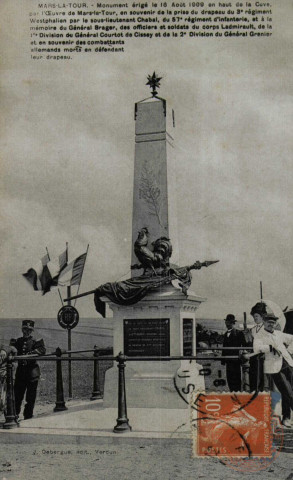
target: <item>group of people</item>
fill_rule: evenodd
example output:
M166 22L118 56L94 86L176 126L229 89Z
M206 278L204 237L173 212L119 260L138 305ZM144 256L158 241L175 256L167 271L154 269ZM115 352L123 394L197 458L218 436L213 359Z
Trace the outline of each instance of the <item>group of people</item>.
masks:
M284 333L276 327L278 319L264 302L258 302L250 311L255 323L253 327L242 331L235 328L236 320L234 314L228 314L225 320L227 330L224 335L223 347L230 347L222 352L221 363L226 366L226 375L229 391L238 392L242 390L241 359L240 353L249 348L250 365L249 372L250 391L261 391L272 388L272 383L278 388L282 398L282 422L285 427L291 427L290 418L293 407L293 360L288 348L293 342L293 335ZM15 409L16 417L20 414L22 402L25 396L24 419L32 418L36 398L38 382L40 375L40 370L36 360L37 355L44 355L46 351L43 339L34 339L34 320L22 320L22 337L10 340L10 346L0 345L0 381L2 404L0 399L0 410L4 408L3 401L6 370L5 361L9 355L28 356L32 355L33 359L18 360L14 383Z
M4 409L4 405L6 374L6 368L5 361L9 355L28 356L35 356L31 359L19 360L15 375L14 387L15 405L15 412L17 417L19 416L22 403L25 396L25 404L23 414L25 420L32 418L36 399L38 382L40 375L40 369L35 357L39 355L45 355L46 350L43 339L34 339L34 320L23 320L22 325L22 336L16 339L11 339L9 346L4 345L0 346L0 378L1 388L2 410Z
M222 351L222 364L226 364L226 375L228 386L230 391L238 392L242 390L241 373L241 356L238 355L247 349L247 355L250 360L249 376L250 386L250 391L263 391L272 388L277 387L281 395L282 401L282 424L286 427L291 428L290 416L293 409L293 359L288 349L293 343L293 335L283 333L278 327L278 318L264 302L258 302L251 310L251 314L254 320L255 324L252 328L241 331L235 328L236 320L234 314L228 314L225 320L227 330L224 335L223 347L231 347ZM232 359L228 359L229 356L239 357ZM251 347L250 351L247 347Z

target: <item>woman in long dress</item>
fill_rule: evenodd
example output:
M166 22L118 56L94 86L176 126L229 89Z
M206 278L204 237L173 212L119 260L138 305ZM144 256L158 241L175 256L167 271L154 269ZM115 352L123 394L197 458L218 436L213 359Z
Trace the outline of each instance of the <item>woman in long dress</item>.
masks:
M251 328L244 331L245 343L247 347L252 347L255 334L259 332L263 327L263 316L267 313L266 308L266 304L263 302L257 302L252 308L250 313L254 319L255 325ZM263 359L259 356L252 356L250 359L249 380L251 392L258 391L263 391L265 385L263 367Z

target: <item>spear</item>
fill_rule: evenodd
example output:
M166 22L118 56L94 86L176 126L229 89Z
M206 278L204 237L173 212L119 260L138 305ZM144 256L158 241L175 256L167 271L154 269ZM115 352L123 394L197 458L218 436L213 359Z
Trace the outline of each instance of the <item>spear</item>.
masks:
M219 262L219 260L214 260L216 261L205 261L201 263L201 266L203 266L207 267L211 265Z
M207 261L201 262L197 261L192 265L188 268L191 269L200 269L202 267L207 267L211 265L219 262L219 260L215 260L213 261Z
M96 291L96 289L89 291L70 297L63 300L66 301L73 300L75 299L90 295L95 293Z
M215 263L218 263L219 261L220 260L217 260L213 261L208 261L200 262L198 261L196 262L192 265L188 267L183 267L189 270L194 269L200 269L202 266L207 267ZM69 300L72 300L86 296L93 294L97 291L96 290L96 289L89 291L88 291L81 294L70 297L71 298L64 299L64 303L65 302Z

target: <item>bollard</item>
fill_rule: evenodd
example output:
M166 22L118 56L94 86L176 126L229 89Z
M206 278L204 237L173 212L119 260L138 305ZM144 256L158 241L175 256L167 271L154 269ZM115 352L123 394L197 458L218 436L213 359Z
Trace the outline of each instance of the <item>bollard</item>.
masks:
M113 430L116 433L124 433L133 429L129 424L129 420L127 417L126 393L125 384L125 363L126 357L120 352L116 359L118 363L119 374L118 381L118 415L117 422Z
M94 349L94 359L95 357L94 363L93 384L93 388L92 395L90 398L90 400L102 399L102 395L100 385L100 368L99 361L95 359L99 356L99 351L95 344Z
M57 360L56 363L56 403L55 407L53 411L56 412L67 410L64 399L63 381L62 372L62 364L61 360ZM60 358L62 354L61 349L58 347L56 350L55 355Z
M242 368L243 386L243 391L246 392L250 392L249 370L250 366L250 361L248 356L244 354L243 353L241 357L242 363Z
M15 411L14 391L13 384L13 367L12 356L8 354L7 361L7 375L6 380L7 384L6 401L6 406L4 414L5 414L5 422L2 427L5 429L10 429L14 428L19 425Z

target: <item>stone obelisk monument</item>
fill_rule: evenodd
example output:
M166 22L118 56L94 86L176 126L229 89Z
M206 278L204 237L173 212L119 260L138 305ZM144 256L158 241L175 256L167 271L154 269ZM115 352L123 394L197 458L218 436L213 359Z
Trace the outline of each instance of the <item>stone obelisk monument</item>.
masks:
M143 227L147 227L149 232L149 243L163 236L171 238L173 249L172 260L176 255L176 262L179 262L178 253L176 219L175 163L173 131L175 127L175 117L174 110L168 111L166 101L158 96L157 89L160 85L161 78L156 76L154 71L153 76L149 76L147 84L152 88L152 96L135 104L135 149L134 172L133 203L132 236L132 248L134 244L138 233ZM137 260L133 247L131 264L135 264ZM141 274L133 269L133 276Z
M170 272L169 258L161 263L162 252L172 241L173 251L169 248L172 263L178 262L178 253L173 245L176 241L176 216L172 208L175 201L173 165L169 161L173 154L173 137L167 130L169 124L172 130L175 126L174 111L168 111L168 106L165 100L158 96L157 89L160 85L160 79L154 72L152 76L148 76L148 84L152 90L152 96L135 104L135 144L132 243L132 278L148 282L157 281L161 274L166 277L156 265L163 266L164 272ZM169 282L150 291L140 300L132 305L120 305L107 299L103 298L113 312L114 336L114 356L122 352L129 357L191 356L195 354L196 338L195 312L204 299ZM186 361L175 360L165 361L127 361L126 370L127 407L186 408L186 404L175 389L174 382L178 369L184 369ZM115 366L106 372L104 402L105 407L114 407L117 403L117 368ZM201 380L188 378L189 384ZM158 239L157 252L154 244Z

